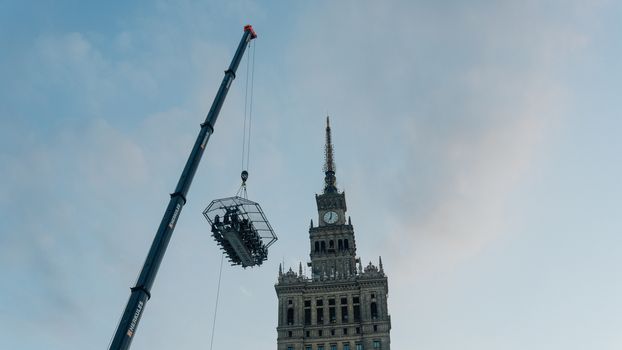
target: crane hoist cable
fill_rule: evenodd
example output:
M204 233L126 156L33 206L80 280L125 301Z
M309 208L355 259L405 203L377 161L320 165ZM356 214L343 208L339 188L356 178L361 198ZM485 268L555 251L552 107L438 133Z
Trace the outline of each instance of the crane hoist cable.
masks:
M242 183L236 195L247 198L246 181L248 178L248 173L250 162L250 151L252 123L254 88L255 52L256 45L252 42L249 42L249 54L246 59L247 66L246 73L244 109L243 133L242 144L242 171L241 173ZM250 98L249 95L249 81L250 83Z
M248 48L252 50L246 58L247 63L245 89L244 112L242 148L242 174L241 172L242 183L236 195L237 196L241 195L247 199L246 181L248 178L248 173L250 153L251 128L253 100L254 80L255 52L255 46L252 41L248 43ZM214 313L210 343L210 350L212 350L216 324L218 306L224 257L225 255L223 251L221 258L218 281ZM249 74L250 76L250 101L249 98ZM251 53L252 55L252 66L251 63Z

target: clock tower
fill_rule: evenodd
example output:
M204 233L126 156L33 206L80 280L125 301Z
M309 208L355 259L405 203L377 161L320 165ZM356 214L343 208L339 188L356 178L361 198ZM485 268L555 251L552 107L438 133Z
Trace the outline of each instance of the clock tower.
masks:
M311 244L310 265L313 278L318 278L342 276L343 277L354 276L356 272L356 251L353 227L349 218L346 222L346 214L347 210L345 192L338 192L336 185L335 167L333 155L333 148L329 120L327 117L326 136L325 159L324 171L325 175L324 192L316 196L316 203L319 216L318 221L319 225L315 227L311 226L309 231Z
M278 350L345 350L390 349L390 317L387 306L388 284L380 258L377 266L370 262L365 268L357 257L354 230L350 217L346 216L347 210L345 192L341 192L337 189L330 124L327 117L323 192L315 196L318 215L317 227L312 221L309 229L310 249L310 260L307 264L310 269L310 276L303 275L301 263L296 274L291 268L285 273L280 265L278 282L275 287L279 303L278 346Z

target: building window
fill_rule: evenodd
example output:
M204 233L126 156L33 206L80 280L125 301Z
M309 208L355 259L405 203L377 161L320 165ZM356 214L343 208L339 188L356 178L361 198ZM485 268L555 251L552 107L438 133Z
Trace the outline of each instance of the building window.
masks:
M378 340L374 340L373 343L373 349L378 349L382 348L380 346L380 341Z
M344 248L347 252L349 250L349 246L348 239L344 239Z
M324 346L323 344L319 344L318 346L317 344L317 350L324 350Z
M343 324L348 322L348 307L346 306L342 306L341 309L341 314Z
M324 318L323 309L322 307L318 307L316 310L316 320L317 324L323 324L324 322Z
M288 331L288 337L290 337L291 339L292 335L292 331Z
M293 308L289 308L287 312L287 324L289 325L293 325L294 323L294 310Z
M340 238L338 241L338 251L343 251L343 242Z
M316 302L316 306L321 307L319 306L323 306L323 299L317 299Z
M345 342L344 344L343 342L343 350L350 350L350 346L349 342Z
M343 335L347 335L348 333L348 328L343 328Z
M372 302L370 307L371 309L371 315L372 319L378 318L378 311L377 304L376 302Z
M360 297L356 296L354 296L353 299L353 312L354 322L359 322L361 318L360 305Z
M361 332L360 331L360 327L356 327L356 334L360 334Z
M293 325L294 321L294 309L290 307L287 311L287 321L288 325Z
M335 334L335 329L331 329L331 336L334 336Z
M312 347L309 345L308 345L304 348L307 350L312 350Z
M322 330L318 330L318 336L321 337L322 337L323 333L323 331Z
M325 241L322 241L321 244L321 252L326 252L326 246Z
M346 297L341 297L340 300L342 306L341 307L341 314L342 322L347 323L348 321L348 305L347 307L348 302L348 298Z
M373 325L373 331L376 332L378 331L378 326L377 325Z
M335 301L334 299L330 299L329 302L329 317L330 323L335 323L336 321L336 316Z
M320 249L320 243L316 241L315 244L315 253L319 253Z
M356 350L363 350L363 345L360 343L357 343L356 346L355 344Z
M305 325L310 325L311 323L311 300L305 300L304 303L304 321Z
M329 240L329 249L333 249L334 251L334 242L333 240Z
M337 344L330 344L330 350L337 350Z
M293 350L293 346L287 346L287 350Z
M308 339L310 336L310 331L306 331L305 334Z

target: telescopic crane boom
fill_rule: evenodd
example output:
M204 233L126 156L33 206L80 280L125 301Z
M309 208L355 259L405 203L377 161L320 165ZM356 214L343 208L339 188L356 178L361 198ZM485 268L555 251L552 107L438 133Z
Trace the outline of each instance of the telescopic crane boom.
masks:
M175 192L170 195L170 200L156 234L135 286L131 288L131 294L109 348L111 350L124 350L129 348L144 310L146 302L151 298L150 294L155 278L182 209L186 202L186 196L208 141L214 130L214 126L231 84L235 78L235 74L249 42L257 37L251 25L246 25L244 29L244 33L229 67L225 72L224 77L205 120L201 125L200 131L176 187Z

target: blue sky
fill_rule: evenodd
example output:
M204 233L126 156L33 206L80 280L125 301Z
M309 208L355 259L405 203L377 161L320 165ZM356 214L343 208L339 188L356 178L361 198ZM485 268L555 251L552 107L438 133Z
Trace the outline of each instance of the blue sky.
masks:
M275 348L277 299L273 288L280 262L293 267L308 259L308 220L317 220L313 195L321 191L324 117L331 114L339 188L346 191L348 207L356 231L358 255L366 262L382 256L389 283L393 349L455 349L620 349L622 345L622 280L622 240L620 140L622 80L622 6L615 1L435 2L410 1L222 2L175 1L87 3L74 1L0 2L0 213L0 349L87 349L107 346L194 139L240 38L243 24L251 23L257 29L253 134L248 197L261 203L280 238L263 267L244 270L225 265L214 348ZM220 255L200 211L213 199L235 195L239 182L245 74L238 74L196 177L131 348L136 349L205 348L209 344Z

